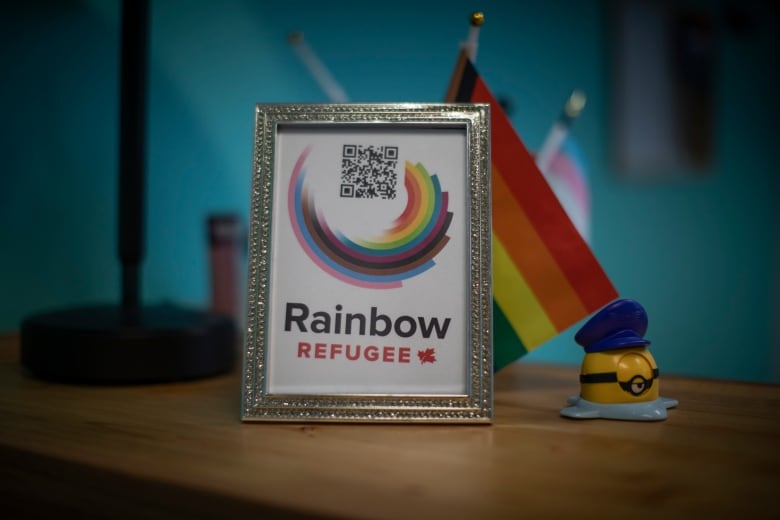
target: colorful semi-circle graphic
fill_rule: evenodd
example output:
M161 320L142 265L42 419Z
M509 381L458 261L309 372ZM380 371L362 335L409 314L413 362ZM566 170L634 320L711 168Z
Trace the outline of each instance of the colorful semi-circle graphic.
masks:
M314 263L337 279L361 287L382 289L400 287L403 280L413 277L435 266L433 259L443 248L450 239L446 234L454 214L448 211L448 193L442 191L437 175L430 175L421 164L405 163L404 183L408 198L405 209L378 238L371 240L347 237L337 230L331 229L321 212L317 210L313 194L307 188L305 182L306 175L305 162L310 150L306 148L295 163L288 191L288 204L290 220L297 239L304 250Z

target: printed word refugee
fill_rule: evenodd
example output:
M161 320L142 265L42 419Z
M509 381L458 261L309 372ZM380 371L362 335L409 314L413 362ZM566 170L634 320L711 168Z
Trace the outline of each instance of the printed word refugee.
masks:
M298 345L297 358L330 359L343 358L349 361L355 361L361 359L372 362L379 361L387 363L409 363L411 356L411 348L406 346L399 347L393 346L380 346L370 345L366 346L334 343L313 343L300 341Z

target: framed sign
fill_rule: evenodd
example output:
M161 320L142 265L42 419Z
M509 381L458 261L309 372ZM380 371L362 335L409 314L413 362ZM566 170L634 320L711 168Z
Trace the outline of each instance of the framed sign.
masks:
M242 419L246 421L387 421L490 422L492 418L492 301L489 160L489 105L482 104L262 104L256 106L250 233L247 326L244 349Z

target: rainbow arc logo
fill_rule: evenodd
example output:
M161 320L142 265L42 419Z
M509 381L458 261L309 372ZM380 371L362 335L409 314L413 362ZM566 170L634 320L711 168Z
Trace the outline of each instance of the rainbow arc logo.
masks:
M345 236L342 232L331 228L322 213L317 208L314 194L306 185L306 160L311 148L306 148L296 161L288 190L289 217L298 242L311 260L323 270L339 280L359 287L385 289L401 287L403 281L427 271L435 265L434 258L450 240L446 233L451 223L453 214L448 209L448 193L442 190L437 175L430 175L421 163L405 162L404 186L408 196L406 205L401 214L392 221L379 237L371 239Z

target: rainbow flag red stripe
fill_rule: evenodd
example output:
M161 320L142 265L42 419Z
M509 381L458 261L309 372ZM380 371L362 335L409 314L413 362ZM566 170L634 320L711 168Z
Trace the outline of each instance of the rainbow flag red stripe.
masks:
M616 298L617 292L597 260L568 217L503 111L466 55L461 53L446 96L447 102L489 102L491 111L492 213L493 236L494 346L494 369L499 370Z

